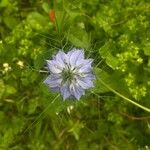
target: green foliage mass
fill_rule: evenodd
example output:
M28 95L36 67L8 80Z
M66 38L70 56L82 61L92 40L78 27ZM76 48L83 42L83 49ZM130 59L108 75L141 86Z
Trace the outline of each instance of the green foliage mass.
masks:
M144 110L138 107L137 103L150 109L150 8L150 4L149 0L81 0L21 0L1 0L0 3L0 150L103 150L150 150L150 112ZM58 93L54 93L42 84L47 75L44 71L46 65L45 60L49 59L61 49L67 51L73 47L84 48L86 56L94 59L94 71L96 75L95 88L87 91L80 101L63 101L61 97Z

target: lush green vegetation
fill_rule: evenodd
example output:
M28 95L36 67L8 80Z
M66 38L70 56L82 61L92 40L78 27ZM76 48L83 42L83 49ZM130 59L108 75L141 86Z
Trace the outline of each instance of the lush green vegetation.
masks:
M79 0L21 0L1 0L0 3L0 150L66 150L150 150L150 4L149 0ZM51 91L42 83L48 74L43 72L46 64L45 60L49 59L61 49L68 51L71 47L84 48L87 56L94 59L93 67L96 75L95 88L87 91L80 101L63 101L60 95Z

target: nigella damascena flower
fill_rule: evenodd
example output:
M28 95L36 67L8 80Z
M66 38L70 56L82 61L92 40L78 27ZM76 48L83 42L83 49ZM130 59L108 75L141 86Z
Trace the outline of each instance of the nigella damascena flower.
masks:
M49 87L53 90L55 91L59 91L63 97L64 100L68 98L75 98L79 100L81 96L85 94L85 90L90 88L93 87L93 81L95 78L95 77L92 72L92 67L91 65L93 60L91 59L84 59L84 50L80 49L75 49L75 48L70 51L67 54L62 51L59 51L53 58L53 60L47 60L47 64L50 74L44 82Z

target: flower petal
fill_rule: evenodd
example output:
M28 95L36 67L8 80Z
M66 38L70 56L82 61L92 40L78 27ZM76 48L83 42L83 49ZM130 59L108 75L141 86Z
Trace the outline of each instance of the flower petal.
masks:
M77 63L76 61L76 65L77 67L81 67L87 65L91 66L91 65L93 61L93 59L83 59L79 60Z
M94 87L93 82L89 79L87 78L83 78L85 79L78 79L77 81L80 86L84 89L88 89L92 87Z
M60 91L60 87L54 87L50 89L55 92L59 92Z
M85 94L85 93L84 89L80 87L77 83L72 83L70 86L70 90L72 95L77 99L79 100L81 96Z
M61 66L59 66L57 62L54 60L47 60L47 64L48 68L51 73L57 74L62 72L62 70Z
M64 84L60 89L62 95L64 100L70 97L71 95L69 88L69 85L68 84Z
M85 78L89 80L95 80L96 78L94 74L90 73L86 73L85 75L84 73L84 78Z
M71 65L74 66L75 66L77 61L83 59L84 59L84 51L82 50L77 50L79 49L75 50L77 49L71 51L66 55L68 55L70 62Z
M74 52L75 50L76 52L76 48L73 48L72 50L67 53L67 55L70 59L70 57Z
M62 51L59 51L55 57L56 60L60 67L63 68L65 67L65 60L67 59L67 55Z
M56 77L49 75L44 82L46 84L50 87L52 88L57 87L59 87L62 81L62 79L58 77L54 76Z

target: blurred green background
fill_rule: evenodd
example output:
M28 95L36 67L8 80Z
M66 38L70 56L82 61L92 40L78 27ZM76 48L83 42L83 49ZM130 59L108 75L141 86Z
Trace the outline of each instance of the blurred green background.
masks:
M115 90L120 94L150 109L150 0L49 0L0 0L0 150L150 150L150 113L126 101L113 92ZM93 67L96 75L95 88L87 91L85 96L82 97L80 101L74 101L70 100L64 101L58 94L51 91L42 83L48 74L43 72L46 65L45 60L50 59L57 53L60 48L66 51L74 47L85 49L86 56L94 59Z

